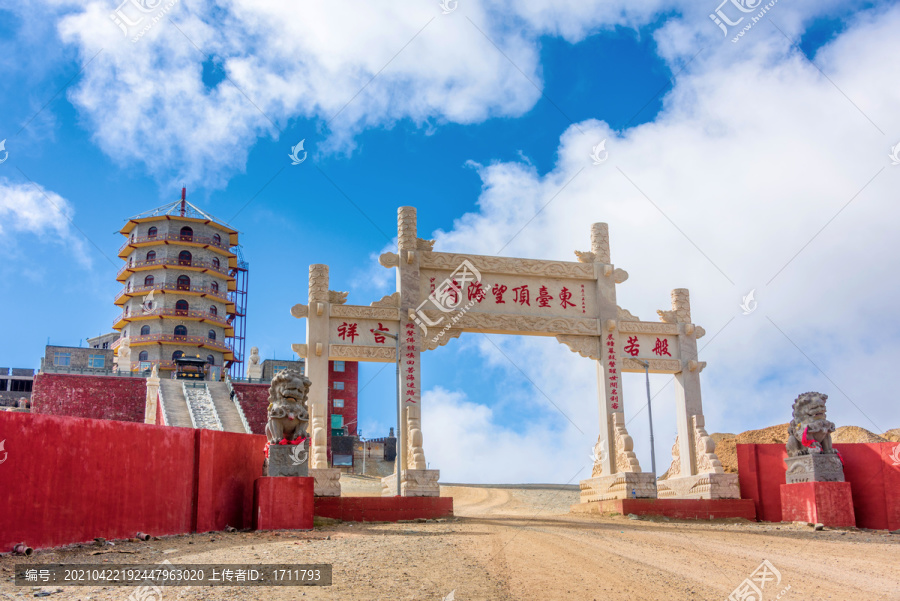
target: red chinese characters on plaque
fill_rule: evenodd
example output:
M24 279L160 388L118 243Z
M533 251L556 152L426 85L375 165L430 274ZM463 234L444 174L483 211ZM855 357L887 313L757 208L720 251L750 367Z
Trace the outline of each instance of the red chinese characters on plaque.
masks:
M401 376L401 385L406 403L416 404L415 395L417 394L416 365L417 356L416 352L415 327L414 323L407 323L404 343L401 347L406 349L405 360L400 364L404 367L400 370Z
M355 343L355 338L360 336L357 323L351 323L343 322L337 329L339 338L345 341L349 339L351 343Z
M609 333L606 339L607 360L607 376L609 392L609 401L611 409L618 410L620 405L619 396L619 382L617 368L614 336Z

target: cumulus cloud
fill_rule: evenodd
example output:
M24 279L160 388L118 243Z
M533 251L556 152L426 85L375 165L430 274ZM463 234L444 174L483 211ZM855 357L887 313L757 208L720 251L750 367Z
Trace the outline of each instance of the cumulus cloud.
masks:
M478 166L484 184L477 211L460 217L448 231L438 231L436 250L572 260L572 251L589 249L589 224L599 221L610 223L613 262L630 272L630 279L618 287L619 304L645 320L656 321L655 309L668 309L670 289L684 287L691 289L694 321L707 329L700 358L710 364L701 377L708 430L736 432L788 421L793 397L815 389L830 394L830 418L879 432L899 425L894 403L887 397L885 372L900 356L893 343L898 333L893 306L900 287L889 274L900 268L896 205L892 200L900 168L891 166L887 154L900 136L900 117L889 108L900 102L897 66L885 61L900 23L900 7L856 15L848 29L814 56L827 78L780 35L757 42L747 54L728 63L709 59L679 77L656 121L618 133L599 121L585 121L562 132L555 169L542 175L524 161ZM508 356L527 357L536 381L579 383L565 394L595 407L596 382L586 375L580 356L553 352L544 340L511 339ZM553 455L556 469L529 458L530 481L556 478L577 468L597 433L595 424L589 438L562 427L551 439L566 451ZM654 377L656 436L658 470L666 470L674 434L674 393L668 376ZM643 468L650 469L643 378L635 374L626 380L626 414ZM474 434L468 439L471 454L494 456L493 439L477 435L492 416L472 410ZM534 448L548 437L526 431L509 439L521 448ZM468 410L470 401L441 392L433 403L446 413L451 402ZM594 166L589 155L593 145L607 138L608 162ZM753 288L760 305L754 313L743 316L740 301ZM447 462L468 475L447 450L431 454L435 464ZM566 410L589 424L596 414L570 405ZM547 415L559 417L555 408L546 406ZM533 401L540 403L542 394L532 390Z
M127 36L111 23L109 3L97 0L78 6L59 20L61 38L79 49L83 60L94 59L69 97L89 121L99 147L124 163L143 162L153 174L169 177L168 169L182 169L176 176L188 182L203 181L205 185L221 185L244 167L248 152L259 135L277 137L297 119L317 119L321 134L303 133L317 152L351 151L353 136L364 128L390 126L397 121L474 123L492 116L521 116L541 95L531 82L540 82L537 46L520 32L494 26L479 5L471 4L443 17L437 3L406 2L349 4L234 1L227 6L177 3L135 43L133 33L152 20L126 3L124 11L134 20L145 17Z
M89 259L82 242L71 230L71 217L74 212L69 202L58 194L39 185L30 183L14 183L4 177L0 177L0 234L8 240L14 233L27 233L40 235L46 239L53 240L71 248L73 255L83 264L89 264Z

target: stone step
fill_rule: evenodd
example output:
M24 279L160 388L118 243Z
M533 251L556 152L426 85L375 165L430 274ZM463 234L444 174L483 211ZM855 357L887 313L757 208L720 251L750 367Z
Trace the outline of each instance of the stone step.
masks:
M207 384L210 395L224 430L230 432L248 433L245 428L235 403L231 398L229 389L225 382L208 382Z
M189 408L182 389L182 382L178 380L168 379L160 379L160 391L162 398L168 425L178 427L193 427L191 420Z

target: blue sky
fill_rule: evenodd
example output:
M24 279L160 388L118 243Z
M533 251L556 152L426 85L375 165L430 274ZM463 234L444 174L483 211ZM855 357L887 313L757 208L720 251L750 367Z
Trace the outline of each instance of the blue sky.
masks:
M900 172L888 155L900 139L895 33L900 10L893 2L776 2L766 16L734 43L708 17L718 6L674 1L467 3L444 15L438 2L356 7L324 3L282 8L179 2L144 37L132 43L108 19L117 4L98 0L84 3L0 4L0 134L10 155L0 166L0 275L7 284L0 299L4 320L0 365L35 367L46 342L72 345L111 328L123 220L176 198L184 182L190 201L239 229L245 256L251 265L248 340L265 357L291 358L290 343L304 341L303 325L287 309L306 298L308 264L329 263L333 290L350 290L350 303L367 304L392 291L393 275L374 260L394 243L397 205L417 206L420 237L437 237L437 249L477 253L506 255L573 260L572 250L587 250L590 222L607 221L612 233L613 261L632 275L619 289L619 305L650 321L675 287L691 288L695 322L706 327L704 403L709 431L739 431L788 421L791 400L806 389L827 392L833 421L882 431L900 425L884 374L898 357L894 348L897 251L895 193ZM592 365L552 340L469 335L425 356L425 457L450 480L567 481L581 477L596 434L596 387ZM392 421L393 369L366 363L361 370L360 426L365 435L382 436ZM653 376L657 462L664 471L674 435L674 393L668 376ZM642 378L626 379L626 412L642 464L649 470ZM606 138L611 160L597 168L589 159L590 148ZM303 138L310 159L294 167L287 154ZM738 304L754 288L760 311L743 316ZM458 450L462 445L487 461L486 470Z

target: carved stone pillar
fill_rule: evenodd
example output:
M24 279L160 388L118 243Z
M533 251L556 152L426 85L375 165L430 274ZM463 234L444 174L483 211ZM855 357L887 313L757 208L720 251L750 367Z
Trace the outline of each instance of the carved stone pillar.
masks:
M624 400L619 359L622 355L622 342L616 330L618 311L615 285L625 281L628 275L623 269L615 269L611 263L608 224L596 223L591 226L591 252L587 255L593 262L597 288L598 309L597 318L601 326L599 355L597 362L600 432L595 448L603 451L596 458L591 479L581 480L581 502L637 497L652 498L656 497L655 475L643 472L633 451L633 441L626 429L624 417Z
M145 419L144 423L149 424L156 424L159 388L160 386L160 379L158 375L158 369L156 364L154 364L150 375L147 379L146 384Z
M329 468L327 453L327 428L329 345L329 329L330 307L328 290L329 286L329 269L327 265L316 264L309 266L309 300L307 322L307 342L306 375L312 382L308 398L311 442L310 446L309 473L315 480L315 496L340 496L340 470L336 468Z
M677 435L676 442L678 464L668 479L658 482L659 498L739 498L739 488L736 474L725 474L720 462L715 453L715 443L706 433L701 399L700 374L706 363L697 361L698 352L697 341L705 333L703 329L691 323L691 309L688 289L674 289L671 295L671 311L666 314L666 319L678 324L680 355L682 359L682 371L675 375Z
M404 438L398 449L401 468L401 495L406 496L439 496L438 470L427 470L421 421L421 374L420 353L424 348L424 336L411 318L423 300L420 288L420 246L417 234L417 216L415 207L399 207L398 212L398 231L397 288L399 292L400 322L400 379L399 383L403 413L401 420ZM383 479L383 495L392 496L396 494L396 473Z

